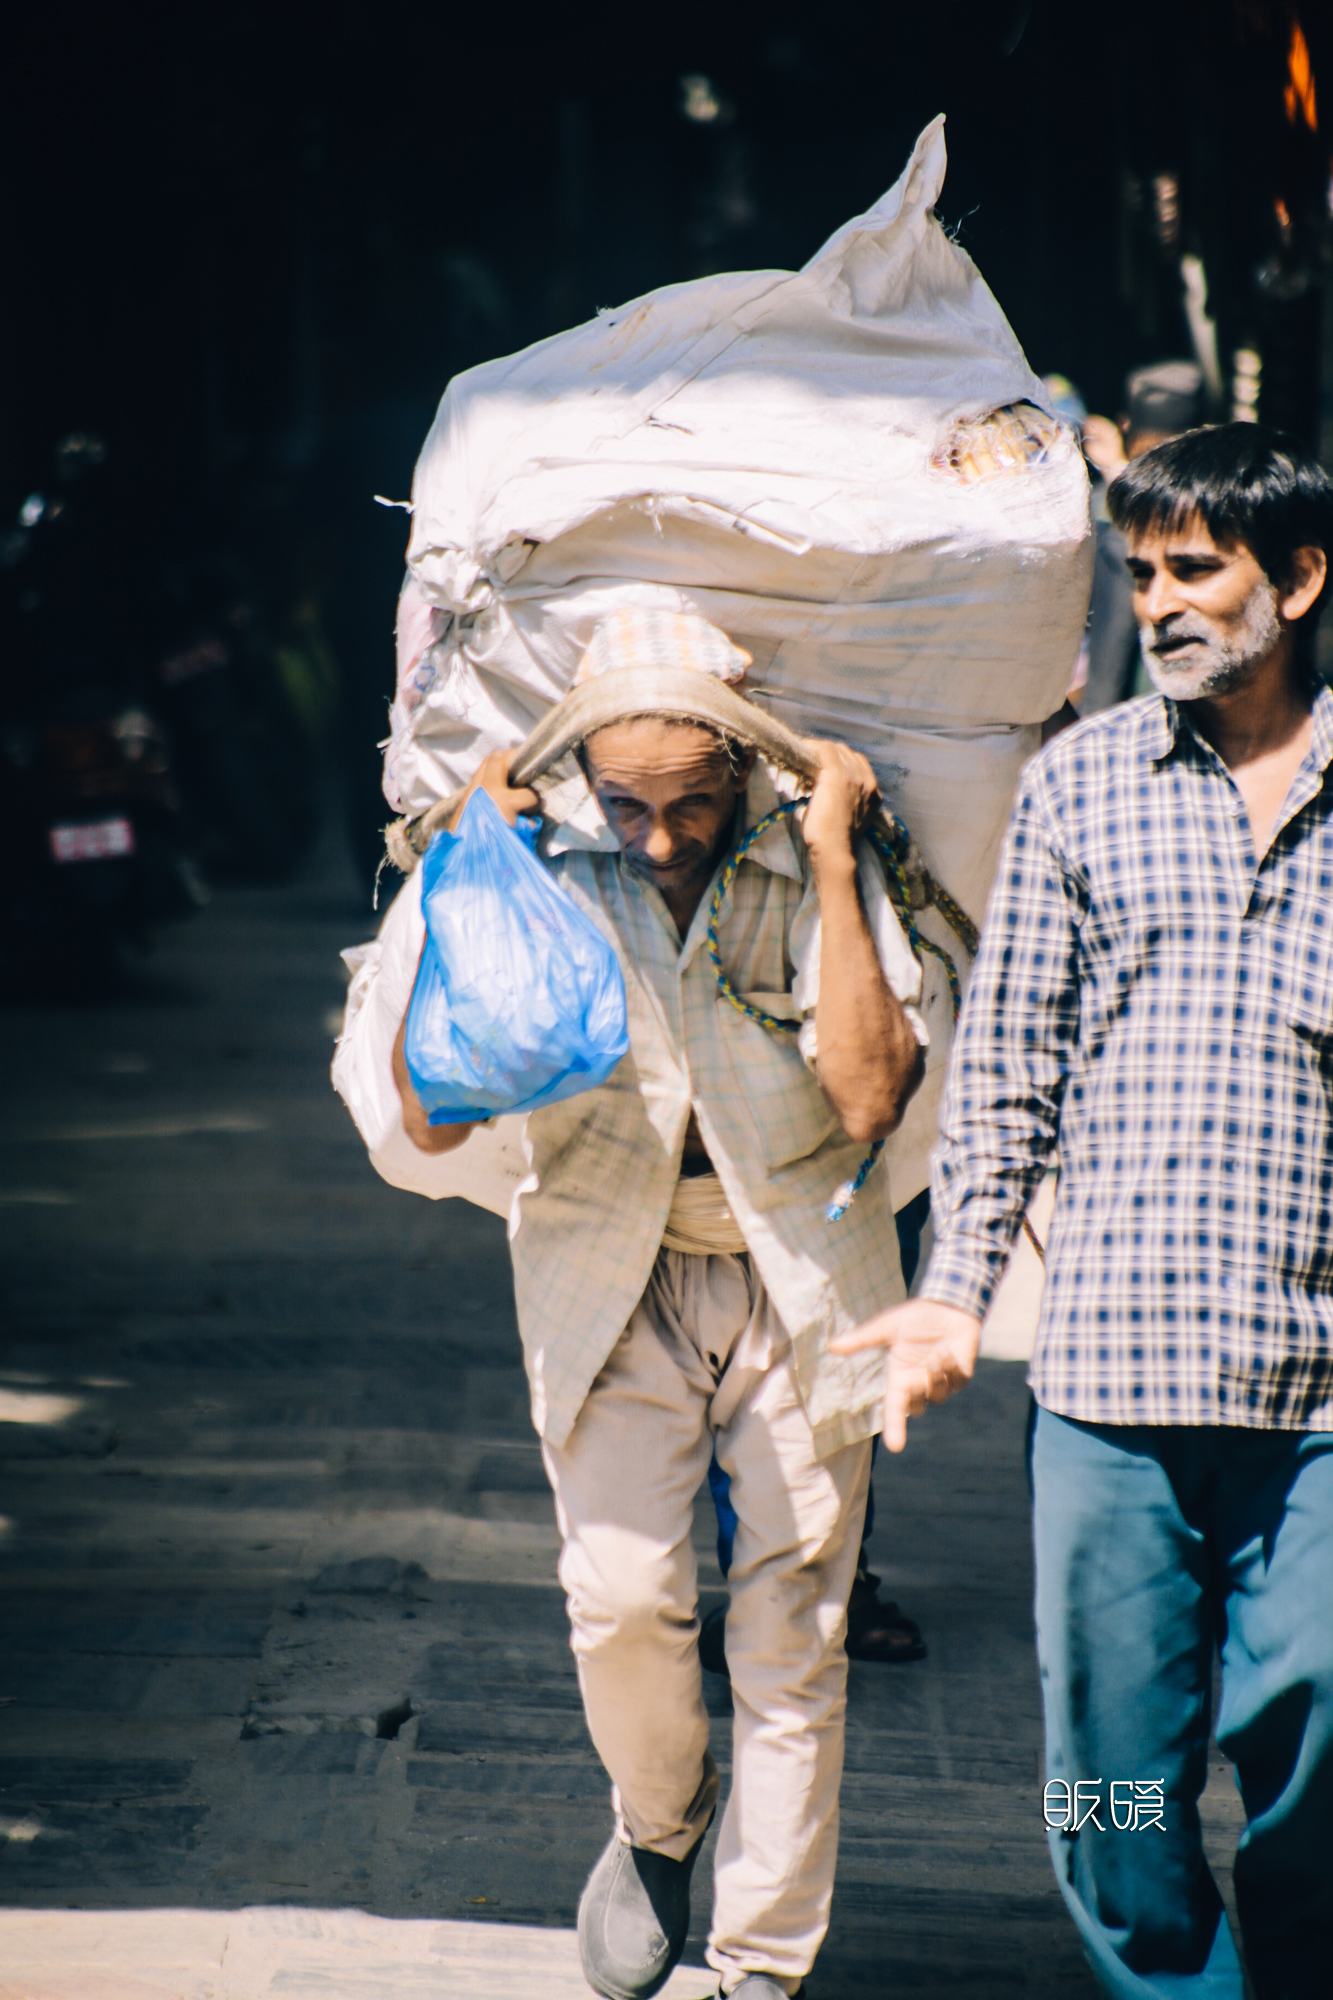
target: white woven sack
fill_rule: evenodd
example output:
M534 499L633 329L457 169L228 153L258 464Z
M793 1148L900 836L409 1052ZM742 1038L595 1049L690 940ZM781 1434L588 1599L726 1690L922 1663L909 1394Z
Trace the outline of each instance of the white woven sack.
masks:
M517 742L565 688L599 618L627 599L698 609L755 656L749 685L785 722L807 733L839 734L885 764L887 729L961 730L960 779L979 728L1004 736L1038 723L1062 700L1084 623L1090 560L1085 470L1073 436L1036 412L1045 394L972 262L945 234L932 213L945 173L942 119L925 130L901 179L873 210L842 228L802 272L720 276L666 289L452 382L418 461L386 793L397 809L414 814L467 779L486 750ZM994 425L993 413L1018 405L1031 412L1025 439L1022 418Z
M450 383L414 476L408 576L399 610L399 680L385 765L385 796L411 816L465 783L489 749L516 745L567 687L598 620L626 601L699 611L754 656L748 689L797 732L841 737L866 753L934 876L980 921L1020 770L1068 686L1084 624L1091 568L1086 475L1075 438L1044 410L1044 392L984 281L932 213L946 171L942 118L925 129L900 180L869 213L845 225L800 273L735 273L668 288ZM950 1032L944 983L926 961L931 1071L890 1151L895 1203L924 1186ZM953 935L928 911L921 927L968 967Z

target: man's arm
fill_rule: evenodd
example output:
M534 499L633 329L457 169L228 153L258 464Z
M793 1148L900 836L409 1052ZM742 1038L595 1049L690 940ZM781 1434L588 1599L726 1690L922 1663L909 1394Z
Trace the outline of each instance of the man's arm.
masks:
M392 1070L402 1107L404 1131L418 1150L431 1155L443 1154L460 1147L476 1128L476 1122L431 1126L427 1112L412 1085L405 1057L405 1040L407 1019L406 1012L397 1032L392 1052Z
M830 1344L848 1355L876 1346L887 1349L884 1436L891 1451L904 1445L906 1419L956 1392L973 1374L982 1322L1001 1279L1020 1223L1058 1139L1060 1110L1078 1028L1080 896L1050 839L1040 767L1016 810L1004 845L968 997L953 1048L931 1193L937 1241L919 1297L886 1311Z
M392 1047L392 1071L402 1106L404 1130L414 1145L425 1154L441 1155L462 1145L481 1121L433 1126L412 1084L405 1057L405 1039L410 1000ZM522 814L538 811L540 802L535 791L529 789L511 790L507 779L513 751L499 750L488 755L467 788L449 822L452 831L473 792L484 788L511 827Z
M849 1137L865 1143L885 1137L898 1127L924 1069L924 1052L903 1007L885 978L858 891L854 839L877 800L876 780L867 760L841 744L811 741L821 760L820 773L804 816L803 833L811 858L820 911L820 980L815 1012L817 1046L816 1075Z

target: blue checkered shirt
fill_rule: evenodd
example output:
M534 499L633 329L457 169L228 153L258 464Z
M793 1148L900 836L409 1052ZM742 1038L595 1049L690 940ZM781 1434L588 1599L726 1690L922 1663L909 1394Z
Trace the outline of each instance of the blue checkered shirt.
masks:
M1030 1382L1041 1405L1075 1419L1122 1424L1211 1424L1333 1430L1333 793L1324 778L1333 753L1333 695L1322 689L1315 702L1312 746L1294 781L1267 853L1259 860L1244 803L1225 765L1171 702L1154 695L1098 715L1056 739L1027 769L999 868L952 1064L932 1189L938 1239L923 1292L979 1314L990 1304L1029 1198L1058 1148L1059 1180Z

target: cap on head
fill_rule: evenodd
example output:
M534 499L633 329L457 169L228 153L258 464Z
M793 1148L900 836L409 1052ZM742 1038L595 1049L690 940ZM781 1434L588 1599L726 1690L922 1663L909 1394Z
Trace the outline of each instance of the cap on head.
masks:
M1204 413L1203 376L1197 364L1186 359L1161 362L1135 370L1126 378L1125 389L1130 433L1159 433L1173 435L1192 429L1202 422Z
M510 783L531 783L601 728L642 716L693 723L813 782L820 766L807 744L757 703L748 699L741 683L752 658L718 628L694 614L631 606L610 614L598 624L571 687L544 716L515 755Z
M607 674L638 668L688 668L733 685L743 680L752 656L733 644L724 632L696 614L671 612L653 607L627 606L609 615L598 624L574 678L576 687Z

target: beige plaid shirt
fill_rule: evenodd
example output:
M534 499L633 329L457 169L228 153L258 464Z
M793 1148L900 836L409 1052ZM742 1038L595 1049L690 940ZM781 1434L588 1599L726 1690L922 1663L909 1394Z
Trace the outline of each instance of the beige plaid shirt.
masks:
M882 1158L842 1221L828 1224L824 1212L837 1187L856 1173L867 1147L847 1137L810 1068L819 975L819 904L805 844L790 818L768 829L742 863L720 913L719 944L732 985L768 1013L804 1021L800 1038L752 1023L720 995L705 943L712 891L705 894L683 945L660 894L624 867L618 853L562 847L561 828L546 837L551 872L615 947L627 988L630 1051L604 1086L529 1116L532 1171L515 1200L510 1227L518 1311L538 1432L559 1448L648 1282L675 1189L691 1107L755 1266L792 1339L796 1372L821 1457L878 1429L883 1367L878 1352L848 1360L828 1353L829 1338L904 1296L888 1173ZM922 978L887 897L878 860L863 846L859 861L862 896L886 976L902 1001L915 1002ZM758 769L747 787L745 826L752 826L778 802L768 778Z

